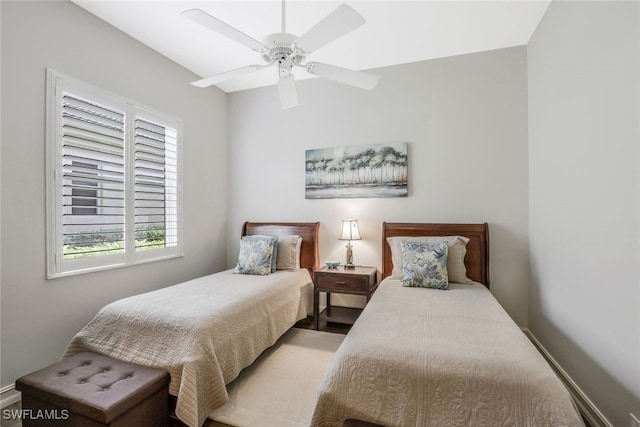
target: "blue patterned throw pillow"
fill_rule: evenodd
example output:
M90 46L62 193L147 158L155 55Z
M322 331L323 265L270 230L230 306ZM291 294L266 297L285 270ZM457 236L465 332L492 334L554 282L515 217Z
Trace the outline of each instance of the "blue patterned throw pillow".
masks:
M267 275L271 273L271 269L273 253L273 248L274 244L272 239L252 239L242 238L240 242L240 248L238 260L234 273L256 275Z
M402 267L402 286L409 287L420 287L441 289L445 290L449 288L447 268L448 246L447 242L401 241L402 258L403 262Z
M276 272L277 262L278 240L278 236L258 235L249 235L242 237L242 239L255 240L265 240L272 243L273 247L271 262L271 272Z

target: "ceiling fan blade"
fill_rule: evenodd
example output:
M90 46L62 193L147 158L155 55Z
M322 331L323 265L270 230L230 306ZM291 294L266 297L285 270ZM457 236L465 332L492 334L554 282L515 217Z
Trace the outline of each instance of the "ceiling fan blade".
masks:
M295 43L295 47L303 51L308 54L338 38L354 30L365 23L364 18L352 8L346 4L342 4L322 20L300 37Z
M295 80L293 74L290 74L280 77L278 84L280 99L281 109L287 109L298 105L297 92L295 84Z
M305 65L306 71L317 76L346 84L364 89L371 90L378 84L380 77L376 75L322 63L314 62L310 62Z
M257 65L250 65L218 74L190 83L195 86L204 88L221 82L226 80L246 74L258 71L266 67L265 66Z
M237 29L214 17L199 9L191 9L182 12L182 15L191 20L228 38L246 46L255 51L261 52L268 50L265 45Z

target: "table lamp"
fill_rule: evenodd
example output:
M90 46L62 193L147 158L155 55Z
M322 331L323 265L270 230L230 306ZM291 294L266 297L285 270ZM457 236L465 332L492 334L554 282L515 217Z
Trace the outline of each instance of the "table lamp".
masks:
M351 241L354 240L362 240L359 232L357 220L349 219L347 220L342 220L342 231L339 240L344 240L348 241L346 248L346 260L344 268L347 269L355 269L355 265L353 263L353 253Z

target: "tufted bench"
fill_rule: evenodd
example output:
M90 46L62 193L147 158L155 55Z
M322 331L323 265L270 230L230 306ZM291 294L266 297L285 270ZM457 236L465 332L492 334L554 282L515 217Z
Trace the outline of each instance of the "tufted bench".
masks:
M73 426L92 427L105 426L118 427L169 426L168 393L169 374L163 371L116 360L108 357L88 352L84 352L65 359L48 367L23 376L16 381L16 389L22 392L23 427L40 426Z

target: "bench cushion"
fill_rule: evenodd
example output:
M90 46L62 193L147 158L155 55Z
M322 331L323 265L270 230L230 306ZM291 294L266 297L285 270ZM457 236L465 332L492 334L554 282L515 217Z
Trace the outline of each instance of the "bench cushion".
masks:
M107 424L162 388L168 386L169 374L163 371L117 360L94 353L84 352L62 360L50 366L26 375L16 381L16 389L37 399L56 405L100 422Z

